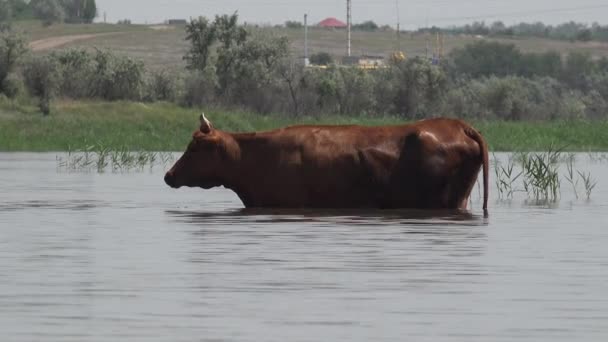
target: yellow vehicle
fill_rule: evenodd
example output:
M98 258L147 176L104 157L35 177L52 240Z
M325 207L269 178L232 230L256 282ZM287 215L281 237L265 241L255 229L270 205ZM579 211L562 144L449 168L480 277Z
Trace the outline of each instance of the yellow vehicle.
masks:
M391 58L391 62L396 63L394 62L399 62L405 60L407 57L406 53L402 51L395 51L397 52L393 52L390 58Z

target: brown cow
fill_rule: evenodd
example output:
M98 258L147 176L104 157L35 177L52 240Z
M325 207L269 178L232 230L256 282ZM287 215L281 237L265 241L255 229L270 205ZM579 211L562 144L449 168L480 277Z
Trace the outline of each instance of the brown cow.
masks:
M294 126L267 132L243 133L229 133L215 129L202 114L200 129L196 131L185 153L165 176L165 182L174 189L183 186L209 188L223 186L234 191L246 207L321 208L399 208L466 209L468 200L480 169L483 165L484 200L482 209L487 210L488 192L488 152L486 143L480 133L459 119L429 119L406 125L375 127L351 126Z

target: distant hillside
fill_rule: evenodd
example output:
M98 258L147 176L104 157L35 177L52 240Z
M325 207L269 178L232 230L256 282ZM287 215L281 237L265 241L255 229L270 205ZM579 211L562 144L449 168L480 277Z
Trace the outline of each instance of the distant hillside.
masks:
M90 24L62 24L44 27L38 21L17 22L16 27L25 33L34 46L40 46L43 39L45 49L38 48L37 51L79 46L86 47L107 48L142 60L151 67L160 67L181 68L185 65L182 58L187 48L183 26L158 25L154 26L138 25ZM409 56L432 54L437 45L435 35L431 33L411 33L401 34L398 41L396 32L386 31L367 32L355 31L352 36L353 54L381 55L386 56L399 49ZM595 57L608 57L608 42L574 42L534 37L484 37L462 34L446 34L444 38L444 52L448 53L453 49L481 39L514 44L524 52L542 52L553 50L563 53L574 51L587 51ZM309 53L327 52L336 57L342 57L346 49L346 34L344 30L338 30L311 28L309 32ZM279 28L258 28L264 33L287 36L291 42L294 55L302 56L304 48L304 35L302 29Z

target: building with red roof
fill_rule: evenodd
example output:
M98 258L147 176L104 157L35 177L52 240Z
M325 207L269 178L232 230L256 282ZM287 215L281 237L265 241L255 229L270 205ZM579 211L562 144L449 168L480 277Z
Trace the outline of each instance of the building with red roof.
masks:
M325 28L346 28L347 24L335 18L331 17L320 21L317 26Z

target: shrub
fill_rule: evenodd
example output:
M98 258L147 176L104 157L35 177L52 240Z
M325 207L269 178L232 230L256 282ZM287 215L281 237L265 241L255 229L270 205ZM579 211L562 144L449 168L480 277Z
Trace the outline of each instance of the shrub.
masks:
M11 83L6 81L7 77L13 72L14 72L21 59L25 54L27 52L25 40L19 35L9 30L5 31L0 31L0 93L4 93L6 91L4 88L5 86L9 87Z
M66 16L65 9L62 5L58 0L33 0L31 3L34 13L38 18L42 20L45 26L49 26L53 24L53 23L62 22Z
M48 56L37 56L30 59L23 67L23 72L27 88L31 95L39 98L39 108L44 115L49 115L51 110L50 107L51 101L57 90L59 83L59 77L58 66L54 59Z
M301 22L297 21L286 21L285 23L285 27L287 28L294 29L298 29L303 28L303 24Z
M216 102L216 96L217 78L215 74L215 70L212 68L207 68L206 72L199 72L201 71L194 72L188 75L185 80L184 95L183 93L182 103L187 106L208 106Z
M378 30L379 26L373 21L369 20L362 23L357 24L353 25L353 29L355 30L366 31L374 31Z
M318 52L320 53L312 54L310 57L310 63L314 65L322 65L326 66L334 63L333 57L328 53L326 52Z
M2 85L0 86L3 90L3 94L10 98L15 98L20 93L23 86L23 81L14 73L10 73L4 80Z
M143 62L124 56L116 55L109 51L96 50L92 53L84 49L71 49L53 53L49 56L61 67L59 71L61 72L60 83L58 91L61 96L73 98L87 98L94 97L111 101L118 100L140 100L143 94L145 82L145 70Z
M111 101L118 100L137 100L141 99L144 82L144 67L143 62L124 56L117 56L108 51L102 51L98 50L94 57L96 69L94 72L93 94L98 97Z
M0 23L2 23L8 21L12 19L13 15L12 7L9 1L4 0L0 0Z
M521 57L521 52L512 44L504 44L493 42L480 41L475 43L467 45L466 47L454 49L449 55L451 72L458 75L468 75L475 78L485 76L505 76L518 74Z
M147 84L146 99L150 101L175 101L178 96L178 77L174 76L168 70L152 71L148 77Z
M544 120L586 118L590 113L585 103L586 97L579 92L571 92L560 82L551 78L526 79L522 77L512 76L501 78L492 76L490 77L467 81L461 80L447 92L440 112L444 115L485 119L516 120Z
M577 89L586 90L590 89L590 77L595 73L597 66L588 52L578 52L574 51L567 56L561 77L561 80L570 86Z
M394 109L398 115L409 118L423 117L436 115L435 113L442 101L447 84L446 73L438 66L434 65L428 60L420 58L415 58L402 61L398 61L390 68L394 78L390 81L394 89L393 99Z
M90 53L84 49L70 49L52 53L51 55L61 67L60 70L62 74L60 79L61 83L59 87L59 95L72 98L86 98L94 95L95 82L94 82L96 67L95 61Z

